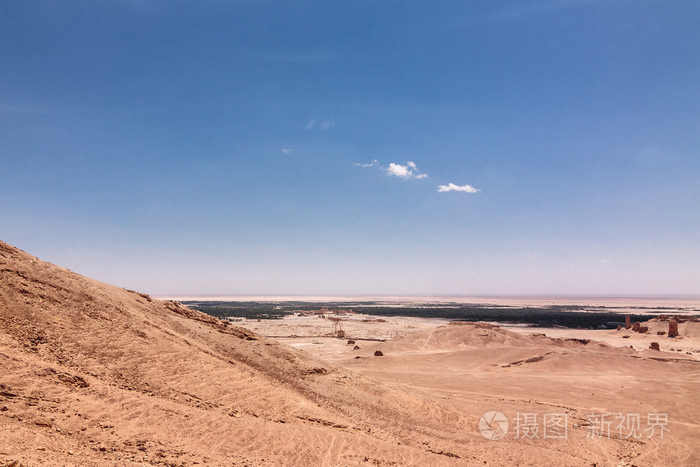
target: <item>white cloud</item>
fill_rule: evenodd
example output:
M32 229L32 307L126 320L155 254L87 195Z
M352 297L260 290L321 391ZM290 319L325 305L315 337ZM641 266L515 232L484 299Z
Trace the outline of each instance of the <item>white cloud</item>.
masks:
M290 148L283 148L282 151L283 153L288 154L293 152L294 151Z
M414 162L408 161L404 164L392 162L387 166L383 165L378 160L374 159L368 163L362 163L358 162L354 164L356 166L366 168L376 167L385 172L387 176L393 176L401 178L405 180L414 179L418 180L428 178L428 174L422 173Z
M449 185L438 185L438 192L447 192L454 191L468 193L476 193L481 190L477 189L470 185L464 185L460 186L452 183L447 184Z
M610 264L613 262L607 259L602 259L601 258L600 263L605 264Z
M368 163L355 163L355 166L366 168L378 166L379 162L375 159Z
M322 121L319 125L322 130L327 130L335 126L335 121L332 119L329 119Z
M305 129L310 130L314 128L316 122L314 121L316 120L310 119L305 126Z
M416 164L411 161L407 161L405 165L400 164L396 163L390 163L386 171L387 175L394 176L405 179L409 179L413 178L418 179L423 179L428 177L428 175L420 172L417 168Z
M388 175L395 176L402 178L410 178L412 174L412 170L407 166L394 163L390 163L387 169Z

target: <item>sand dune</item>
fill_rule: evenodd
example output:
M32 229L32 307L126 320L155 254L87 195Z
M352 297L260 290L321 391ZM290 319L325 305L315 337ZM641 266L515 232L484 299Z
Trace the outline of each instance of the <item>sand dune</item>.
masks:
M549 338L542 334L519 334L495 325L483 322L470 323L466 322L454 322L446 326L441 326L431 330L399 337L382 346L392 353L399 351L427 352L446 351L457 351L467 349L487 349L497 347L525 347L550 345L563 346L573 346L582 344L581 340L571 339L555 339Z
M41 261L0 241L0 466L9 465L530 465L698 465L698 410L695 403L700 380L699 361L684 355L660 358L667 352L637 351L598 343L524 335L486 324L442 326L382 343L364 343L358 352L348 346L332 365L313 355L173 303L104 284ZM513 419L516 413L557 411L567 413L567 439L513 439L513 431L497 442L484 437L478 428L481 416L494 409ZM670 433L665 438L623 439L601 436L588 439L585 420L590 411L668 412ZM373 356L381 348L385 356Z

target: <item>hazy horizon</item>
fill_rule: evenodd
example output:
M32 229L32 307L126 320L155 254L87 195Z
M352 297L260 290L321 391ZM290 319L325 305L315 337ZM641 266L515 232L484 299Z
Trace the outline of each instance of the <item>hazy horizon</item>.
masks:
M166 295L154 295L154 298L172 298L179 297L206 298L244 299L253 298L295 298L299 297L303 298L320 299L346 298L363 299L386 299L403 298L426 299L436 298L445 299L469 299L492 298L622 298L659 299L672 298L687 299L685 298L700 299L700 295L688 294L580 294L482 294L465 295L451 294L427 295L412 295L408 294L400 295L359 295L347 294L325 295L292 295L262 294L214 295L210 294L186 295L164 294Z
M423 2L132 2L3 2L0 17L0 200L0 238L41 258L105 282L155 295L639 295L700 295L700 2L603 2L577 1Z
M700 311L700 296L696 295L657 296L647 295L534 295L522 295L422 296L362 296L346 295L324 296L302 295L189 295L156 295L152 298L167 300L174 300L184 302L232 302L282 303L291 302L327 304L332 303L350 304L366 302L383 306L409 306L431 304L460 304L526 307L559 306L572 306L603 307L613 309L627 308L631 309L660 311L670 309L692 312Z

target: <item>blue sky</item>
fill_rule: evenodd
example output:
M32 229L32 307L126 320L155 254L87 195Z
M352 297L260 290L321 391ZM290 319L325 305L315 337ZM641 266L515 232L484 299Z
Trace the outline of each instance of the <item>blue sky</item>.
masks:
M110 283L155 294L463 294L700 294L700 3L695 1L409 2L238 2L116 1L44 2L0 0L0 238L47 260Z

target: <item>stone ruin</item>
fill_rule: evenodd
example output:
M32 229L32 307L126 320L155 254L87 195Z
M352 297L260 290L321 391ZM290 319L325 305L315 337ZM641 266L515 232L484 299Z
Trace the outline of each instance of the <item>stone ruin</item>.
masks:
M668 337L675 337L679 336L678 329L678 323L677 321L669 320L668 323L669 324Z
M374 352L374 356L383 356L383 352L379 350L378 350Z
M668 331L668 337L672 338L679 336L678 327L678 323L688 320L692 320L695 318L685 318L676 316L660 315L657 317L661 321L667 321L669 326ZM625 329L631 329L633 332L646 333L650 330L647 326L643 326L638 321L630 325L630 317L628 314L625 318ZM656 334L661 336L667 333L664 331L657 331ZM618 331L620 328L618 325Z
M348 346L349 345L355 344L355 341L351 339L350 338L347 342Z
M651 342L649 347L651 350L655 350L659 351L660 350L659 343L657 342Z
M634 332L643 333L647 333L649 330L648 326L644 326L639 322L635 322L632 324L630 324L630 316L626 314L625 319L625 329L630 329ZM622 329L620 328L622 327L618 326L618 330ZM628 336L624 336L622 337L626 337Z

